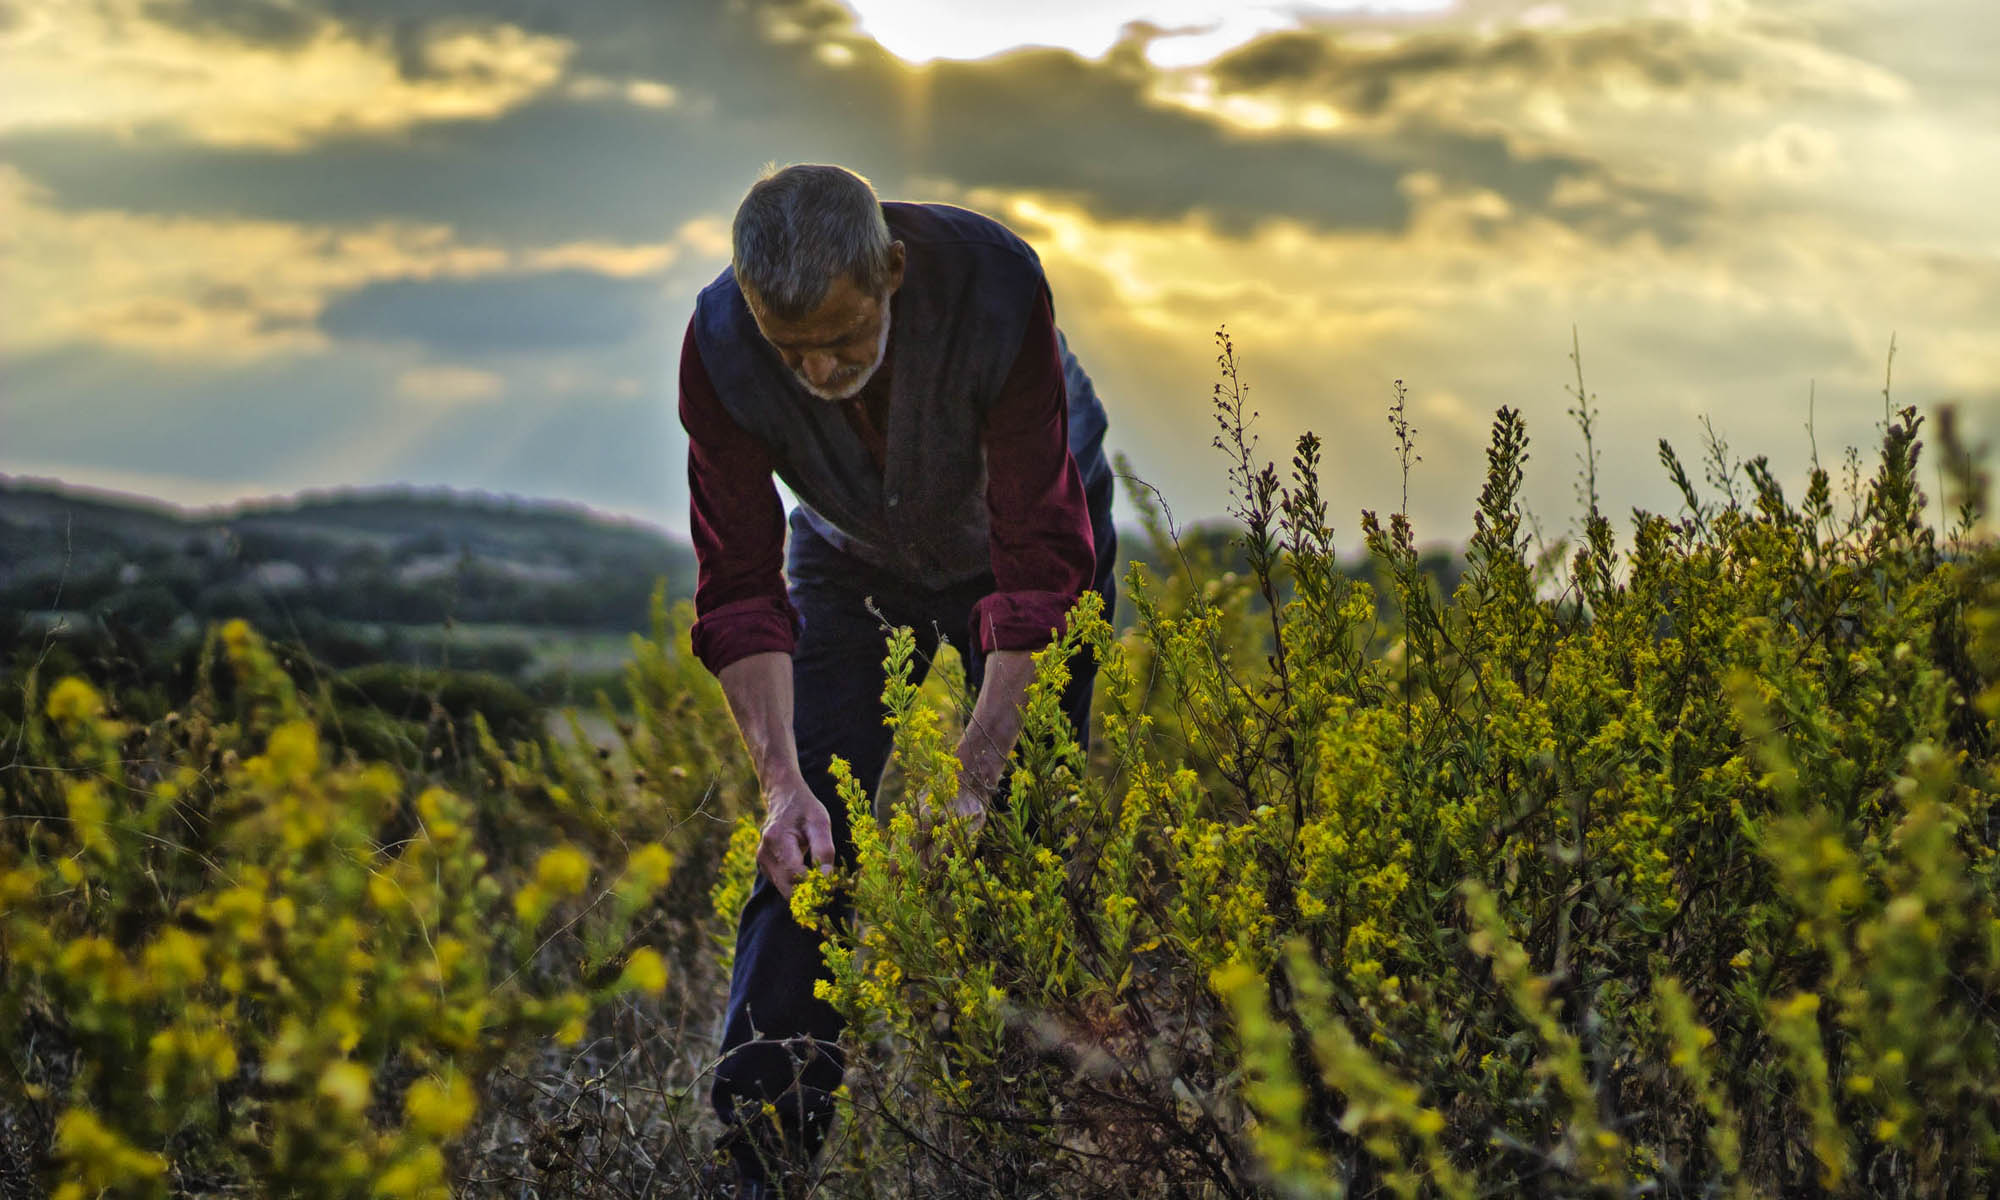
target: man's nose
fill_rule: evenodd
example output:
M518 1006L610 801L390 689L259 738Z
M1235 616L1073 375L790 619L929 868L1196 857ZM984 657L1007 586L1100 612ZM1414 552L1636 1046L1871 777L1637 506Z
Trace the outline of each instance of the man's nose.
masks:
M835 355L825 352L813 352L805 355L803 361L803 369L808 379L816 386L824 386L831 380L838 370L838 361Z

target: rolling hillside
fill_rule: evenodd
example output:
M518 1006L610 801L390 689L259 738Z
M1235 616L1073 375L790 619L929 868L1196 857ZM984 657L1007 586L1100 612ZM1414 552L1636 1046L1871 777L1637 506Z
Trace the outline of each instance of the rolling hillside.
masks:
M646 627L651 589L663 579L673 600L690 594L695 573L691 548L656 528L551 503L439 491L353 491L210 511L187 511L145 500L84 491L42 481L0 478L0 648L57 638L78 648L111 642L155 660L179 653L209 622L240 615L337 667L384 660L493 670L521 681L558 672L602 674L622 661L625 633Z

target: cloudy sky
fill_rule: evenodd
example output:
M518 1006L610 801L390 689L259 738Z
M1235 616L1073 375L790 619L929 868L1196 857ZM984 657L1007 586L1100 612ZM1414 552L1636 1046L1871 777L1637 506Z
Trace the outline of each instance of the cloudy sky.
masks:
M1219 0L851 0L0 0L0 470L207 504L314 488L405 482L567 499L685 529L684 443L672 411L675 357L695 290L725 265L733 205L766 162L834 161L864 172L888 198L949 200L999 216L1041 251L1064 328L1108 401L1115 443L1187 520L1222 511L1224 465L1208 444L1215 327L1233 333L1272 458L1308 427L1328 442L1328 491L1346 544L1360 507L1395 508L1399 484L1385 410L1401 378L1421 444L1409 507L1428 539L1463 536L1494 408L1522 408L1535 438L1529 498L1551 533L1573 521L1572 328L1600 411L1603 489L1612 507L1673 507L1653 446L1665 435L1696 460L1704 415L1740 454L1765 453L1795 488L1807 458L1809 396L1822 459L1874 438L1891 335L1899 402L1958 402L1976 428L2000 432L2000 41L1993 0L1432 0L1269 4Z

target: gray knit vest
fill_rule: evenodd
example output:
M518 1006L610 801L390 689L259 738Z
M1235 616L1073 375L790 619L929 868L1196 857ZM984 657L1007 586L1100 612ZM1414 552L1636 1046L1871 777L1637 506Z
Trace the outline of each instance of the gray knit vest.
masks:
M950 205L887 203L882 206L892 237L906 244L905 280L894 298L886 464L879 468L837 405L806 392L758 329L728 268L698 296L694 325L698 349L724 410L770 449L777 475L800 500L799 516L834 547L922 586L939 589L974 577L990 569L983 420L1016 360L1032 310L1046 287L1038 257L1026 243L994 220ZM1106 419L1089 380L1062 341L1071 446L1087 484L1107 471L1101 448Z

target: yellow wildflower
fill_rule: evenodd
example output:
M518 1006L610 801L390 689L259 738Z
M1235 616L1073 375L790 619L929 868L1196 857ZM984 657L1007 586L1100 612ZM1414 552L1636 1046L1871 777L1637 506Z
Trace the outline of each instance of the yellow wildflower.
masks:
M579 894L587 884L590 872L590 862L584 854L572 846L564 845L550 850L541 856L536 865L535 883L556 897Z
M637 950L629 957L619 982L622 987L630 988L657 995L665 988L667 981L667 968L659 953L653 948L645 947Z
M632 853L627 863L627 872L634 878L641 881L648 891L655 890L668 881L673 865L673 855L658 843L648 843Z
M331 1102L341 1111L357 1114L366 1107L370 1096L370 1075L365 1067L350 1061L336 1061L328 1066L322 1074L317 1087L318 1094Z
M145 949L144 958L149 981L155 989L166 991L178 990L192 985L204 977L204 948L202 940L185 930L170 926L163 931L157 940Z
M463 1080L443 1082L431 1079L420 1079L411 1086L405 1100L405 1109L410 1126L431 1137L448 1138L454 1136L470 1122L477 1108L477 1098L471 1086Z
M115 848L107 833L106 824L109 814L109 805L102 789L95 779L83 779L69 784L65 790L66 807L79 843L108 863L116 860Z
M76 677L64 677L51 691L46 703L46 712L51 719L66 727L97 718L104 712L103 699L88 682Z

